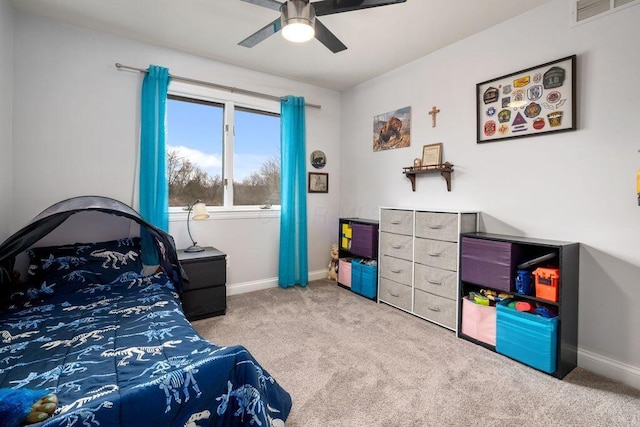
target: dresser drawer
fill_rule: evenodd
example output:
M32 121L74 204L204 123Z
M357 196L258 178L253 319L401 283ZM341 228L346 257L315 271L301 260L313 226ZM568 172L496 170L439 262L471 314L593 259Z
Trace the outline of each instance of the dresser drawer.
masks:
M457 299L457 277L456 272L433 267L431 267L415 263L415 287L418 289L447 298L453 299Z
M457 243L449 242L419 238L415 238L415 262L429 266L436 267L453 271L457 271L457 263L458 259L457 250Z
M380 275L385 278L411 286L412 272L413 265L411 261L385 256L380 257Z
M416 289L415 292L415 296L414 313L442 325L455 330L456 326L456 301L449 299Z
M381 212L381 220L380 227L381 231L384 231L398 234L409 235L413 235L413 211L396 210L388 209L383 209Z
M416 237L420 237L453 242L458 242L458 215L453 213L421 212L416 212Z
M411 311L412 295L411 296L412 289L411 287L383 278L380 279L379 296L379 300L393 305L408 311Z
M385 232L380 232L380 256L385 255L408 260L412 260L413 256L413 237L409 236L389 233Z

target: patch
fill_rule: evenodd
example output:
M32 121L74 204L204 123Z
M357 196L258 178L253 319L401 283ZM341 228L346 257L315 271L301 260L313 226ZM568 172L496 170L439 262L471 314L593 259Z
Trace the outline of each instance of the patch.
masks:
M548 89L555 88L562 86L564 82L566 73L564 69L560 67L556 67L554 66L544 73L543 79L543 83L544 89Z
M526 117L530 118L534 118L538 116L540 113L542 109L540 105L536 103L532 102L526 107L524 112L525 112Z
M503 123L498 128L498 132L503 136L508 133L509 129L509 127L508 125Z
M510 121L511 113L511 111L507 109L502 109L498 114L498 121L501 123L506 123Z
M513 92L513 100L510 105L514 110L518 108L523 108L526 102L525 94L525 90L523 89L519 89Z
M484 103L487 104L492 103L497 101L499 97L499 90L494 87L490 87L484 92L483 97Z
M492 136L495 134L496 130L496 125L495 121L491 120L487 122L486 122L484 126L484 132L486 136Z
M512 124L515 127L519 125L523 125L527 124L527 122L520 112L518 112Z
M552 127L557 127L562 125L562 123L563 111L557 111L547 114L547 117L549 121L549 126Z
M538 118L534 120L532 125L534 129L539 130L545 127L545 122L543 118Z
M536 83L540 83L542 79L542 74L540 73L535 73L533 77L533 82Z
M551 91L553 92L548 93L546 97L547 102L553 104L557 102L561 99L561 95L560 92L556 91Z
M513 86L516 87L523 87L527 86L530 82L530 76L526 76L521 78L520 78L513 81Z
M543 91L543 89L541 85L534 85L527 90L527 96L530 101L535 101L539 99L542 95Z
M565 99L563 99L559 101L555 106L556 109L560 108L562 106L566 103L567 100Z
M511 85L505 85L503 88L503 94L506 95L510 93L511 93L512 89Z
M488 116L494 116L496 113L496 109L493 107L489 107L491 108L487 109L486 114Z
M511 97L504 97L502 100L502 108L508 108L510 105L511 101Z

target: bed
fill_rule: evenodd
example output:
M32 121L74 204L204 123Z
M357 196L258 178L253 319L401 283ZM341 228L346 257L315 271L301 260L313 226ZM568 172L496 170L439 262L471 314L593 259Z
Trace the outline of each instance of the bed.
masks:
M45 389L58 395L59 405L54 415L38 426L203 426L283 426L293 405L290 396L243 346L220 347L206 341L197 334L183 314L179 297L181 271L169 239L160 245L160 266L154 274L142 275L142 245L139 237L126 237L109 241L28 248L27 281L12 289L0 314L0 387L18 389ZM1 248L0 258L23 247L11 238ZM158 231L151 228L153 237Z

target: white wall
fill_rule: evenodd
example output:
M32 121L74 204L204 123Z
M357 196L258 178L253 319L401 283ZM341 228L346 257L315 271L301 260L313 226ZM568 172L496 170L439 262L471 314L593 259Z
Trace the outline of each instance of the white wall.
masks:
M13 155L12 142L12 116L13 82L13 11L8 0L0 0L0 243L11 234L12 200L12 159Z
M139 135L139 102L142 74L115 70L115 62L142 68L155 64L168 67L173 74L276 95L293 94L306 97L309 102L323 105L321 110L307 109L307 152L322 148L330 158L326 170L330 173L332 188L339 188L340 93L332 91L117 37L59 24L53 21L15 13L14 140L14 220L11 227L13 232L51 204L71 196L91 194L105 195L138 206L133 197ZM228 272L229 294L237 291L236 287L247 290L274 285L277 269L279 218L233 220L210 219L193 225L199 245L215 246L229 254L230 266ZM329 252L337 228L338 194L335 190L327 195L310 195L308 209L311 220L309 230L309 249L310 271L323 275L329 260ZM174 235L178 247L186 247L189 242L184 221L170 222L170 233Z
M555 0L540 8L457 43L343 93L342 119L341 215L377 218L379 206L398 206L434 209L476 209L481 211L485 231L560 240L581 242L579 312L579 365L640 387L640 306L638 296L640 277L640 209L636 200L636 173L640 165L639 136L640 62L636 40L640 40L640 7L634 7L571 29L568 0ZM577 131L476 145L474 84L577 53ZM376 153L372 151L372 116L412 105L412 147ZM447 193L444 180L439 175L417 176L415 194L401 168L412 164L413 158L421 156L422 145L444 142L444 160L453 163L452 191ZM428 112L434 104L441 110L434 129Z

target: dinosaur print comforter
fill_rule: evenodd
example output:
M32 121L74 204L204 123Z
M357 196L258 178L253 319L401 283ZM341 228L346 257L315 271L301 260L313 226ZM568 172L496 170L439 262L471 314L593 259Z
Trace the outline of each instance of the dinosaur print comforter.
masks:
M174 286L162 272L148 277L133 276L95 284L86 284L58 293L45 283L33 291L38 297L24 301L0 312L0 387L19 389L46 389L59 395L59 406L53 417L38 426L186 426L278 426L284 424L292 405L291 398L242 346L220 347L207 342L196 333L184 316Z

